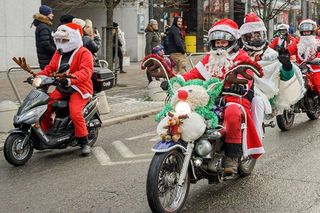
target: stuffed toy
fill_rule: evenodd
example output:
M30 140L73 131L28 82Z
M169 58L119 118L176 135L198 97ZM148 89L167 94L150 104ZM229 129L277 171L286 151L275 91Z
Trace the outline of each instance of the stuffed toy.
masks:
M180 138L185 141L193 141L201 137L205 131L207 127L214 128L218 125L218 118L213 110L214 102L217 96L220 95L222 89L223 83L217 79L213 78L208 81L203 81L198 79L192 80L186 82L179 78L173 78L169 81L172 85L173 90L169 89L170 97L170 102L166 104L162 111L156 116L156 119L159 123L157 128L157 132L160 136L162 140L169 140L178 141ZM181 102L187 102L191 108L191 112L188 114L179 114L173 109Z

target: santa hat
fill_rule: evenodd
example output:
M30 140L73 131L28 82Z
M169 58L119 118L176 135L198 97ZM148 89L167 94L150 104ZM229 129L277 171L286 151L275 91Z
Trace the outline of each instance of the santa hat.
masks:
M314 21L310 19L306 19L302 21L301 22L299 25L299 29L301 25L305 23L309 23L314 25L316 29L317 27L317 23Z
M253 12L246 14L244 19L244 23L240 28L240 34L242 35L253 32L263 31L267 31L263 21Z
M81 38L83 35L83 31L81 26L77 24L73 23L68 23L64 25L74 30L77 30L80 34Z
M85 21L79 18L74 18L72 21L72 23L78 24L79 25L83 28L84 28L86 24Z
M231 34L237 39L241 38L240 37L239 31L239 27L238 27L237 23L230 19L225 18L215 23L209 31L208 33L208 37L214 31L222 31L227 32Z

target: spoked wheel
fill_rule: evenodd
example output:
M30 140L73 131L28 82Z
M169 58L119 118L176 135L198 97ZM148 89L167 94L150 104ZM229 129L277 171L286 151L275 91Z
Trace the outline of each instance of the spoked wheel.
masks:
M306 113L309 118L309 119L314 120L318 119L320 116L320 110L319 101L316 101L316 102L312 108L313 109L308 110Z
M23 147L23 141L25 140L26 136L26 135L19 133L13 133L8 136L5 142L4 147L4 155L6 160L11 164L15 166L20 166L25 164L31 157L33 153L33 146L32 141L29 140L24 143L25 144Z
M294 122L295 115L293 109L289 109L291 110L285 110L284 109L283 114L279 115L276 116L276 119L278 127L283 131L288 131L292 126Z
M242 177L244 177L250 175L253 170L256 163L256 159L253 158L249 156L245 158L243 157L241 158L239 168L238 174Z
M172 150L165 153L156 153L153 158L149 168L147 179L147 195L149 206L153 212L162 213L172 213L179 212L182 208L186 200L190 186L190 180L188 172L184 181L181 187L178 186L178 182L180 173L183 165L184 155L178 150Z

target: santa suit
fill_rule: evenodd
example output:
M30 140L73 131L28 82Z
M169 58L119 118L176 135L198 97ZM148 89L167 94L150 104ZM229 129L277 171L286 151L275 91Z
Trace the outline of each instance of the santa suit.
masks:
M256 131L251 117L250 102L247 98L243 97L242 98L230 95L224 95L227 102L227 106L224 112L224 126L226 130L225 142L231 144L242 144L243 152L244 156L251 155L256 158L260 156L260 154L264 153L264 150L262 146L261 141L258 136ZM198 79L207 80L214 77L224 80L226 70L224 68L222 71L222 76L217 76L209 71L208 66L210 58L210 54L207 54L192 70L180 76L186 81L193 79ZM234 63L241 61L248 61L249 57L243 50L240 50L230 56ZM242 120L245 115L247 123L247 129L242 130ZM249 80L248 89L252 88L253 80ZM247 70L247 73L253 77L253 73L251 70ZM225 83L224 88L229 88L231 84ZM238 75L238 78L243 78L242 76Z
M68 86L72 87L75 91L71 94L64 94L56 89L51 93L49 94L50 98L48 105L48 108L42 119L41 124L42 128L46 131L52 126L52 117L51 119L52 106L55 101L66 98L69 98L69 106L70 116L75 128L75 137L80 138L87 136L88 134L87 128L85 122L82 111L89 99L93 93L93 87L91 79L92 74L93 70L93 60L91 52L87 49L82 46L82 42L80 34L75 33L75 31L70 31L68 35L76 35L70 41L71 46L68 46L73 52L70 57L68 63L70 65L70 69L66 72L76 77L73 79L68 79L69 84ZM49 76L54 73L57 72L61 64L62 55L60 55L57 50L53 56L53 57L48 65L41 71L36 75L38 76L42 75ZM61 25L58 29L61 27L67 30L71 30ZM73 49L72 46L78 46ZM59 33L64 33L64 30Z
M264 118L264 114L272 114L272 106L276 109L281 113L285 109L289 109L291 105L295 104L299 100L303 97L305 90L302 76L299 68L294 64L291 70L287 71L283 69L281 64L278 59L278 53L274 50L270 48L265 49L267 50L254 52L256 54L252 54L251 58L259 63L263 67L264 75L261 79L255 76L254 75L255 87L255 96L252 101L252 116L257 129L258 133L261 139L263 136L263 130L262 125ZM271 99L272 105L270 102Z
M271 43L270 42L269 47L275 50L276 50L277 46L281 46L284 41L285 43L284 47L287 48L290 54L290 56L295 55L294 51L296 47L297 43L296 39L291 35L289 34L287 34L287 38L285 42L284 39L279 36L273 39Z

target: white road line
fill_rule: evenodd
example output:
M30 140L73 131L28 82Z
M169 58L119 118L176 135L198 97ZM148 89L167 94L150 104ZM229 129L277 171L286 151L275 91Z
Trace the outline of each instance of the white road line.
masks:
M125 161L111 162L103 166L109 166L118 165L129 164L138 163L145 162L149 162L152 160L150 159L141 159L137 160L133 160Z
M155 154L153 153L147 153L145 154L136 154L135 157L147 157L152 156Z
M149 141L154 142L161 140L160 139L160 137L158 135L154 137L149 140Z
M95 147L94 146L92 151L95 156L101 165L108 165L112 164L112 162L110 158L102 147L98 146Z
M128 140L133 140L142 138L151 136L155 136L156 134L156 132L154 131L146 133L144 133L133 137L127 138L125 139Z
M127 158L132 158L137 156L125 145L125 144L118 140L119 141L116 141L112 142L112 144L115 148L122 156L122 157Z

